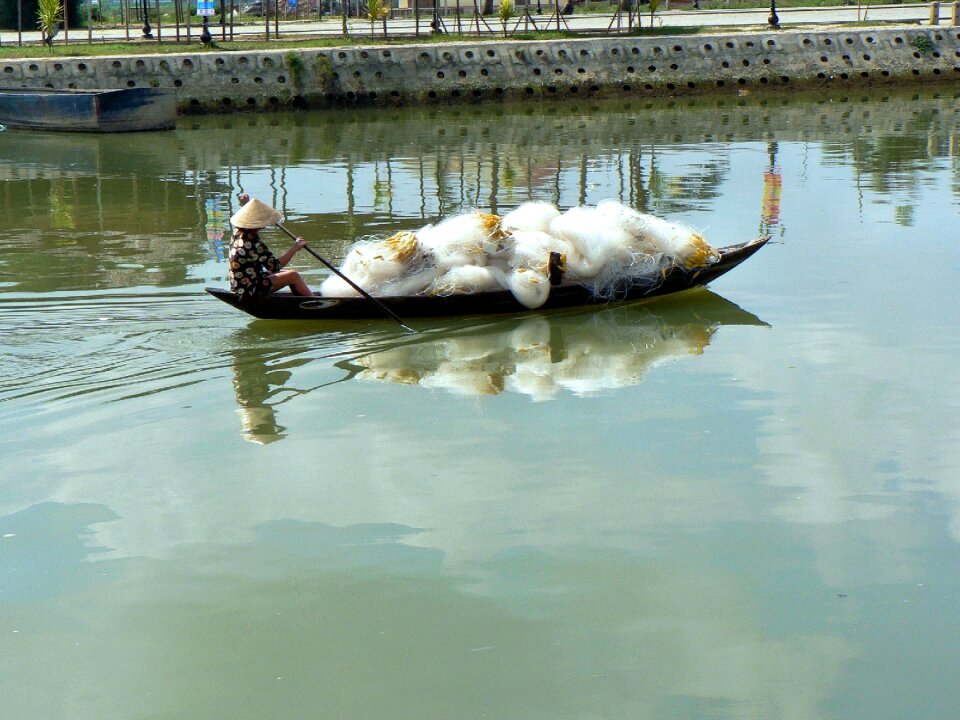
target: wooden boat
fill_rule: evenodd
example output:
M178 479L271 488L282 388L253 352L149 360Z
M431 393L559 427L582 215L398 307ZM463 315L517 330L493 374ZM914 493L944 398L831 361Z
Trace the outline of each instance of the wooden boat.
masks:
M384 318L384 311L364 297L296 296L286 292L276 293L253 301L241 302L235 293L223 289L207 287L206 291L218 299L259 319L336 320ZM423 295L409 296L377 296L377 300L401 318L455 316L531 312L517 301L508 289L488 292L442 296ZM750 257L768 241L770 237L761 237L751 241L718 249L719 259L706 267L689 270L679 266L672 267L655 285L635 285L625 292L618 302L642 299L671 294L703 285L726 273ZM539 310L609 303L604 299L597 299L590 289L574 281L566 281L551 289L548 300Z
M172 89L149 88L99 89L85 90L61 90L26 88L0 89L0 125L12 128L86 132L122 132L172 129L175 125L177 112L176 93Z

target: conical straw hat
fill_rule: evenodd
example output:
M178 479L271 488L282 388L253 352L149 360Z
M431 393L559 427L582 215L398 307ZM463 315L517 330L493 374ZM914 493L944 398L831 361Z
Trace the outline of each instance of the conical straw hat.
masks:
M247 229L260 229L281 222L284 218L277 210L254 197L248 202L235 214L231 218L231 224L235 227Z

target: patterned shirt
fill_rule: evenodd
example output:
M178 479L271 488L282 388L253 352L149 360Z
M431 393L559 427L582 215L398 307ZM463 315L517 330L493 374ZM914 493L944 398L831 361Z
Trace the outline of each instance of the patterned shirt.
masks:
M229 258L229 277L230 289L238 295L240 300L247 300L269 294L272 287L270 274L277 272L281 269L279 262L264 242L257 237L245 239L241 233L236 232L230 245Z

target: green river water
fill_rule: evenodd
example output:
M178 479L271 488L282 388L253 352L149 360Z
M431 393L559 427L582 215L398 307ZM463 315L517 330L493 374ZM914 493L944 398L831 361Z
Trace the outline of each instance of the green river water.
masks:
M108 137L0 131L0 716L5 720L265 719L430 720L785 719L950 720L960 711L960 290L960 93L938 92L615 102L182 118L174 132ZM356 237L414 228L474 207L503 213L531 198L569 206L612 198L700 229L718 247L770 232L772 243L707 289L647 303L511 317L412 321L414 336L389 321L313 324L253 320L204 294L204 286L225 284L223 225L242 190L279 207L291 228L336 261ZM325 270L303 253L295 264L316 287ZM290 242L274 230L263 235L278 252Z

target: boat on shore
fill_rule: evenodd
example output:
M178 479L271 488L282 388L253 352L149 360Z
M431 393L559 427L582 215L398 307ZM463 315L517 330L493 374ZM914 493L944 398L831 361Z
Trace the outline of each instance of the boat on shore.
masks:
M717 260L703 267L687 268L681 265L673 265L653 282L635 284L625 289L612 301L606 298L598 298L590 288L576 281L565 281L551 289L546 302L534 311L639 300L672 294L704 285L736 267L751 256L767 243L770 237L761 237L747 242L717 249ZM316 294L312 297L296 296L285 291L242 303L235 293L219 288L207 287L206 292L239 310L261 319L320 320L382 319L386 314L380 306L361 296L333 297ZM401 318L459 316L532 312L520 303L508 289L496 291L442 295L376 296L377 301Z
M154 88L88 89L57 90L41 88L0 89L0 125L12 128L83 132L125 132L167 130L175 127L177 112L176 92L170 89Z

